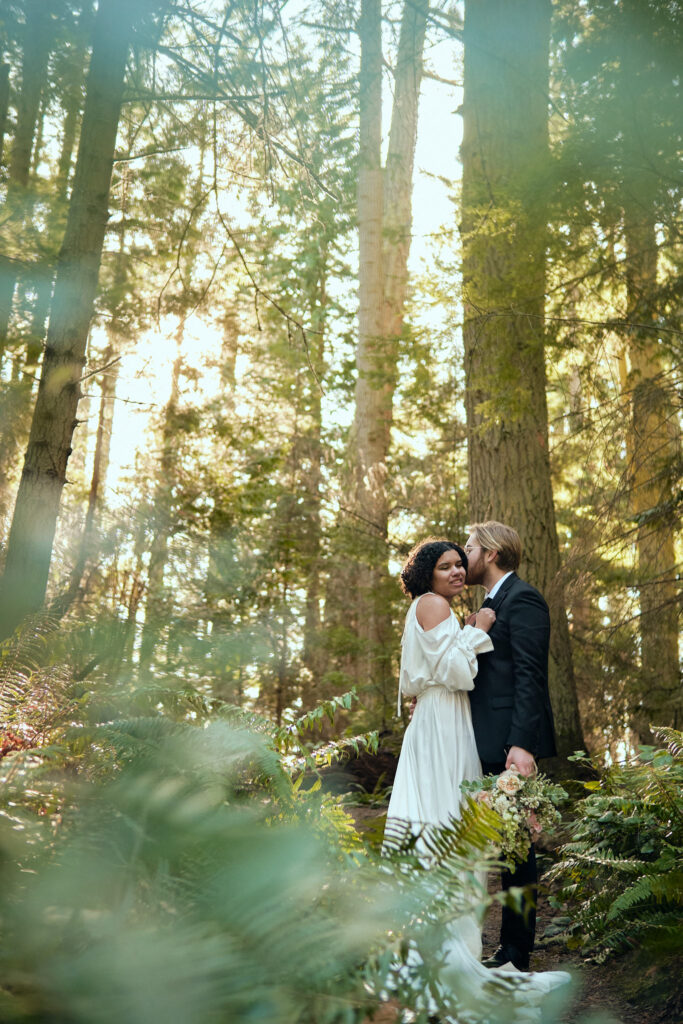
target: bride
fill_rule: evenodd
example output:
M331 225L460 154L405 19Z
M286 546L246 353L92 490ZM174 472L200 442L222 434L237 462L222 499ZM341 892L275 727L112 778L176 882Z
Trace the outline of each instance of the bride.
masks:
M479 611L474 624L462 628L451 610L451 602L464 591L468 559L461 547L449 541L429 539L414 547L401 572L401 589L413 599L405 621L399 682L398 713L403 695L417 698L414 713L405 734L388 811L388 819L399 819L421 828L446 825L451 817L460 817L461 782L480 778L482 773L476 747L467 692L473 689L477 668L477 653L491 651L493 646L488 634L495 620L495 612L488 607Z
M398 704L399 714L403 695L415 698L414 712L405 733L387 816L386 847L390 848L389 832L396 834L402 823L419 837L433 827L446 826L451 818L460 818L461 783L482 777L473 730L468 692L474 688L477 671L477 655L494 649L488 633L495 621L495 612L488 607L477 612L473 625L461 626L451 609L452 600L464 591L468 559L463 549L451 541L428 538L411 551L401 573L401 589L413 599L406 617L402 643ZM458 918L451 926L439 981L474 1006L492 983L511 983L516 975L515 1017L509 1020L533 1019L533 1009L544 995L570 980L566 972L520 973L510 964L493 971L481 965L481 935L479 925L470 916Z

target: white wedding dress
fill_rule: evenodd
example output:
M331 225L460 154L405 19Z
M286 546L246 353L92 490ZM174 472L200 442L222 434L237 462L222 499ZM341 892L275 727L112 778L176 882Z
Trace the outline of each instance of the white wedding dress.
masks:
M402 695L418 698L412 719L405 733L387 816L409 822L417 826L445 825L451 816L459 817L462 795L459 787L463 781L480 778L482 773L473 731L468 691L473 690L477 667L477 654L493 650L493 644L486 632L468 625L462 629L454 613L431 630L424 631L417 619L418 598L413 601L407 614L402 641L398 704L399 714Z
M442 826L460 815L462 781L480 778L482 773L473 731L468 691L474 689L478 654L494 649L488 633L468 625L461 627L454 613L431 630L424 630L417 619L418 597L413 601L407 615L403 636L398 701L399 713L402 695L418 698L413 715L406 729L387 815L389 828L393 833L402 824L418 836L433 826ZM471 1010L482 1009L489 1000L504 998L510 1014L508 1024L531 1024L540 1020L540 1002L550 993L571 980L566 972L520 973L511 965L492 971L481 964L481 928L471 915L460 917L450 925L447 946L441 951L445 961L438 978L441 988L457 993L458 1004Z

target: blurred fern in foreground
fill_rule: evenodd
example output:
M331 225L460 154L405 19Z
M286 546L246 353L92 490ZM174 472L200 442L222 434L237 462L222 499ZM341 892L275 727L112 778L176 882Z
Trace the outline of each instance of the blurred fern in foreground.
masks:
M236 709L210 703L195 690L169 695L107 687L103 678L89 688L75 683L66 667L51 665L48 646L36 633L25 643L19 635L4 649L2 723L27 738L28 720L42 723L30 747L12 747L0 759L0 1015L2 1021L73 1024L207 1024L258 1021L270 1024L356 1024L390 995L412 1011L417 1024L428 1020L427 992L443 1014L467 1003L467 992L443 992L436 983L445 928L464 910L478 911L481 899L474 872L490 863L489 844L495 833L484 808L468 807L463 820L429 838L436 865L426 869L409 836L391 859L380 859L362 845L345 810L318 785L317 767L344 751L328 743L317 746L310 727L347 696L281 730ZM509 994L492 990L484 1006L468 1006L468 1020L506 1021ZM357 737L350 745L372 744L372 739ZM36 711L33 684L42 695Z
M61 777L49 804L36 806L36 794L46 795L48 779L58 783L54 764L49 775L38 754L18 752L5 759L0 816L0 912L2 916L0 1019L54 1021L202 1024L212 1021L355 1022L380 1001L382 991L394 991L409 1006L429 984L437 959L425 954L423 964L396 983L402 937L433 953L439 948L439 922L449 900L461 905L464 879L447 865L449 855L459 866L471 865L483 830L471 815L466 836L456 829L438 839L443 866L438 873L423 870L409 849L381 865L344 839L344 821L335 821L322 796L303 794L295 813L289 805L299 799L263 738L218 721L201 727L159 721L153 731L133 722L104 724L92 734L97 745L129 743L132 735L147 746L147 756L123 764L114 778L103 782ZM245 784L259 777L260 790Z

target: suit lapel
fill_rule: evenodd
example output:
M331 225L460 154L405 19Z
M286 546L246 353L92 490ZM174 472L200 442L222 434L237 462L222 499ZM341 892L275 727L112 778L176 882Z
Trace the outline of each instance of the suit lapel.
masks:
M518 579L517 575L513 572L504 582L491 602L487 602L487 606L491 607L496 613L504 601L514 581Z

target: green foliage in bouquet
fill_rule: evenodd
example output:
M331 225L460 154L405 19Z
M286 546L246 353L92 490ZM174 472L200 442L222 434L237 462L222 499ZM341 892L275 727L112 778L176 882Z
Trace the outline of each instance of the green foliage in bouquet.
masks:
M500 835L499 851L506 862L522 862L526 860L531 843L543 833L552 834L560 824L561 816L558 807L567 800L567 793L561 786L554 784L541 772L525 778L515 769L511 768L497 775L488 775L481 779L463 783L461 788L475 800L493 811L497 818Z
M562 858L552 872L564 882L563 897L576 905L570 943L591 953L597 960L604 960L612 953L638 947L648 950L652 956L683 956L683 931L680 926L683 902L683 733L672 729L658 729L654 735L667 745L659 749L644 746L633 761L596 771L600 779L584 784L589 792L570 828L572 840L562 849Z

